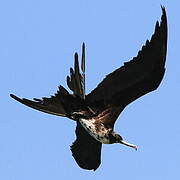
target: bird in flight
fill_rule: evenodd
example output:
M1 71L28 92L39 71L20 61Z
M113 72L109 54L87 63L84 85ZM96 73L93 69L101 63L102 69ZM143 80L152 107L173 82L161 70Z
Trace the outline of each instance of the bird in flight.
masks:
M120 114L126 106L138 98L158 88L161 82L165 72L165 66L167 47L167 21L165 8L162 6L162 14L160 22L156 22L154 34L152 35L151 39L146 41L145 45L141 49L136 57L129 61L124 63L124 65L108 75L104 79L93 91L86 95L85 92L85 45L83 42L82 49L81 66L79 66L78 55L76 52L74 56L74 68L70 68L70 74L67 78L67 86L73 93L69 93L63 86L59 86L57 93L50 97L44 97L40 99L35 98L31 100L24 98L20 98L10 93L11 97L23 104L30 107L43 112L59 116L63 116L75 121L76 123L76 139L71 146L72 155L79 166L84 169L91 170L96 170L99 166L101 162L101 150L102 144L108 144L119 143L135 149L137 150L137 146L126 142L119 134L114 131L114 124Z

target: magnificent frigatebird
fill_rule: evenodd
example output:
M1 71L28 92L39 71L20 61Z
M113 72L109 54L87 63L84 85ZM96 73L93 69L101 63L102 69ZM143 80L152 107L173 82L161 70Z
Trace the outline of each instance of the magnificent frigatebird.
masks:
M84 42L82 48L82 55L81 68L79 67L78 54L75 52L74 59L74 69L70 67L70 76L67 76L67 84L69 88L73 93L71 95L64 87L59 86L57 93L49 98L44 97L41 99L34 98L34 100L30 100L23 98L22 99L12 94L10 96L21 103L40 111L60 116L64 116L76 121L77 124L75 133L77 137L75 141L71 146L72 154L78 165L82 168L90 170L96 170L99 166L101 162L101 150L102 144L120 143L136 149L138 147L125 141L124 141L122 137L113 130L115 122L119 115L128 104L140 97L148 93L157 89L165 73L165 66L167 46L167 21L165 9L166 8L162 7L162 14L160 23L157 21L154 34L152 35L151 40L147 40L145 44L139 52L138 55L128 62L125 62L123 66L106 76L104 80L91 92L87 95L85 95L85 47Z

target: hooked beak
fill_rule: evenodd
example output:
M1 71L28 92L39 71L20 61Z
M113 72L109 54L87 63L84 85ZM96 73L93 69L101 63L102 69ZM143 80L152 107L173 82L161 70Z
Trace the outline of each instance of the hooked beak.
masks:
M129 143L123 140L121 140L120 143L135 149L137 152L137 146Z

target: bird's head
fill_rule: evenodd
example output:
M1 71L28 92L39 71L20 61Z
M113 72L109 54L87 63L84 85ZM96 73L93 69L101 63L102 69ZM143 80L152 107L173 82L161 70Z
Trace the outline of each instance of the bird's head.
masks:
M112 144L115 143L120 143L123 139L120 135L114 132L111 132L109 135L110 141Z
M110 142L113 143L120 143L135 149L136 150L137 150L137 146L129 143L123 140L123 138L118 134L114 132L112 132L110 136Z

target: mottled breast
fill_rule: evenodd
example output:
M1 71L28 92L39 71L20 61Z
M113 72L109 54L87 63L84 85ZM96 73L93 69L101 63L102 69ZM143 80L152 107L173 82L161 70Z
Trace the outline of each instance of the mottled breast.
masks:
M90 135L98 141L104 144L110 144L109 133L109 129L105 128L105 126L101 123L99 123L97 124L95 119L91 118L93 119L87 119L89 120L81 118L79 121L81 124Z

